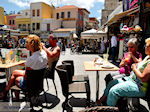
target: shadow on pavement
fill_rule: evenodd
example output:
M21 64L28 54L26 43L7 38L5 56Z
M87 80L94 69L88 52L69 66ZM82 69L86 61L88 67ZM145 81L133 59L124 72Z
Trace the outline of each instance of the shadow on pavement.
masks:
M50 109L54 108L58 103L59 105L60 100L57 96L47 93L46 92L44 96L44 94L40 96L41 101L40 99L40 101L43 103L38 103L41 105L38 105L44 108ZM46 94L47 101L45 100L45 96ZM43 106L43 104L44 104L44 105Z
M139 109L139 110L135 112L149 112L149 110L146 110L148 109L144 106L140 104Z
M47 93L45 93L43 94L38 97L32 97L31 100L33 107L33 109L30 108L30 104L27 100L27 102L24 100L18 102L14 102L14 100L11 105L10 102L0 102L0 112L43 112L43 108L47 109L51 109L55 107L58 103L59 105L60 100L57 96ZM45 100L45 96L46 94L46 99L48 100Z
M72 96L69 100L69 104L73 107L86 107L86 98L76 98Z

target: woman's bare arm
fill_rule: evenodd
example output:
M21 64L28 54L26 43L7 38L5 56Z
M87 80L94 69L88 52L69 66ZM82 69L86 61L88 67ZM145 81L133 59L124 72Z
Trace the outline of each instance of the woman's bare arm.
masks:
M45 50L46 54L47 52L48 57L52 57L60 55L60 48L58 46L53 49L55 50L51 51L49 50L44 46L43 45L43 50Z
M137 65L133 64L132 67L132 68L138 78L139 77L142 81L143 82L148 82L150 78L150 64L147 65L144 70L142 74L140 71L136 68L138 67L134 67Z

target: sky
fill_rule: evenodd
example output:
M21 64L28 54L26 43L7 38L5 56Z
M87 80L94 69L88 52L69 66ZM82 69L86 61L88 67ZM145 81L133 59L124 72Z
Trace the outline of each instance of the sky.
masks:
M11 11L19 12L20 10L29 9L30 3L35 2L44 2L50 5L51 4L52 4L57 7L59 6L68 5L75 5L81 8L86 8L89 12L90 10L90 15L88 16L92 17L96 17L99 20L101 17L101 9L105 8L104 7L104 0L0 0L0 6L4 8L4 9L8 14Z

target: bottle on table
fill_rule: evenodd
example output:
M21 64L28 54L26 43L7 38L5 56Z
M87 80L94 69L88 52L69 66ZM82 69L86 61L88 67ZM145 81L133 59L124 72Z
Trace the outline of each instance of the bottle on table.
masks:
M16 61L19 62L21 57L20 56L20 50L17 50L16 57Z

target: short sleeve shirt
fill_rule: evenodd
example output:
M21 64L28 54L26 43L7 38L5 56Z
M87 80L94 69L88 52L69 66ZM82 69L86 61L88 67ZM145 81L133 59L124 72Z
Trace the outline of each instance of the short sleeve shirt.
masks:
M117 37L116 36L112 36L111 41L111 47L117 47Z
M130 74L131 70L132 72L131 66L134 62L135 63L133 59L131 58L128 62L126 66L120 67L119 72L120 70L120 73ZM138 52L137 51L134 55L137 59L141 58L142 60L142 54ZM129 52L125 53L124 52L124 56L123 59L127 58L129 53Z
M27 58L26 63L25 62L26 67L29 67L33 69L33 70L37 70L42 69L47 67L47 65L48 61L46 52L43 50L39 51L41 50L35 52L31 55L33 56L29 56L31 57Z

